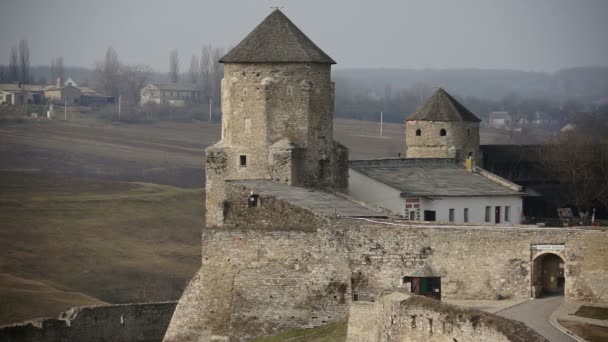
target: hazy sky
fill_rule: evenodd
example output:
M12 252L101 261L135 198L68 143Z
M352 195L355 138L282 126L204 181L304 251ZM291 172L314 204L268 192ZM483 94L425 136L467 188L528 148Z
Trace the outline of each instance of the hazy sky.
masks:
M169 51L174 48L179 50L182 72L187 69L192 54L199 54L202 44L225 46L235 45L271 11L270 6L284 6L283 10L312 40L337 61L340 68L368 67L381 68L491 68L551 71L566 67L597 65L608 65L608 0L284 0L36 0L0 0L0 63L7 64L11 47L18 44L19 39L28 39L32 65L49 64L52 57L63 56L66 65L92 66L94 61L102 58L107 47L112 45L123 62L148 64L158 71L168 71Z

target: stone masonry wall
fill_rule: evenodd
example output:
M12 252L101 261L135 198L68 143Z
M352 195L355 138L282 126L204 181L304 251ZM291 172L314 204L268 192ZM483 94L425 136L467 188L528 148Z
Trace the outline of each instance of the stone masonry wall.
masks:
M271 196L262 199L271 205L257 207L256 220L236 225L249 208L239 205L234 218L229 214L228 224L221 228L203 230L202 266L181 298L166 336L165 341L212 340L240 341L289 329L316 326L345 319L354 294L361 300L376 301L387 293L409 291L401 285L402 278L428 264L442 275L442 298L469 299L493 299L497 297L528 298L532 295L531 275L534 270L534 260L540 253L531 247L537 244L561 245L563 250L556 253L565 261L565 295L570 299L608 303L608 232L570 229L527 227L500 227L406 224L390 221L312 216L309 211L301 208L290 208L290 204ZM230 197L243 202L249 194L248 189L229 187ZM303 225L308 218L311 226L289 226L289 213Z
M324 224L324 220L309 211L286 202L264 194L258 194L257 203L256 207L249 207L248 204L250 189L228 182L225 187L226 197L224 212L226 226L239 229L271 229L313 231Z
M343 220L342 225L348 229L348 246L355 287L352 291L363 300L376 298L383 293L395 291L408 291L401 287L401 279L425 264L429 264L435 269L442 273L442 297L447 298L470 299L495 299L497 295L507 298L529 298L531 294L531 276L534 253L531 249L531 244L565 244L565 251L561 254L565 262L565 296L572 299L608 302L608 253L603 246L608 243L608 231L580 231L560 229L550 229L494 228L481 226L432 228L365 224L361 225Z
M218 227L222 225L223 181L229 179L272 179L289 184L311 186L345 187L347 182L347 150L333 141L333 97L334 87L331 81L331 68L330 64L306 63L248 63L240 64L226 63L222 83L222 140L206 149L207 156L206 189L207 227Z
M504 342L546 342L547 340L520 322L510 320L487 313L459 308L423 297L415 296L410 297L402 294L393 294L383 297L379 302L354 302L350 308L348 325L347 342L398 342L407 340L413 342L474 342L481 341Z
M162 340L170 321L177 303L172 302L156 303L127 304L87 307L75 307L65 312L57 319L40 319L12 325L0 327L0 341L13 342L20 342L24 341L39 342L74 341L93 342L112 341L116 342L143 341L149 342Z
M452 121L448 122L414 121L406 121L406 136L407 158L456 158L463 162L467 157L469 152L472 152L476 163L480 163L481 157L479 150L479 123L473 122L466 122ZM440 129L446 129L446 136L440 136ZM416 132L419 128L422 134L417 137ZM453 145L454 149L450 150Z
M261 336L290 328L306 328L346 319L351 294L349 290L350 275L346 250L342 244L344 240L340 231L311 232L282 230L243 230L222 228L205 230L203 234L203 260L201 268L181 298L164 341L210 341L215 340L246 341L255 336Z

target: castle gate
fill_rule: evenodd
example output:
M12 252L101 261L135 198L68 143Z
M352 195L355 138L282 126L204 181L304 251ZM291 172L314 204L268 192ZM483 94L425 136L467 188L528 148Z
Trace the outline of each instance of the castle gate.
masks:
M564 245L532 245L532 253L531 288L531 293L533 298L537 298L546 295L564 295L565 287L565 276Z

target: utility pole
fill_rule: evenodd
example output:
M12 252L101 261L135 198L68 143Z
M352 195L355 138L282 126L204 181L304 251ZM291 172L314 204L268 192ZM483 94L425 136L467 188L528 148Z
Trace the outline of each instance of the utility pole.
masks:
M380 115L380 136L383 136L383 112L381 112Z
M212 120L212 108L213 98L211 97L209 97L209 122L213 121Z
M67 96L64 96L64 121L67 121Z
M118 121L120 121L121 117L121 95L119 95L118 100Z

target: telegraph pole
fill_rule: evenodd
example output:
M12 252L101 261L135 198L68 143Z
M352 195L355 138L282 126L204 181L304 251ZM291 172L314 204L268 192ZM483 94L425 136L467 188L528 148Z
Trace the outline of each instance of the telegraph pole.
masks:
M67 96L64 96L64 121L67 121Z
M119 95L118 100L118 121L120 121L121 117L121 95Z
M380 115L380 136L383 136L383 112L381 112Z
M212 107L213 99L211 96L209 99L209 122L213 121L212 120Z

